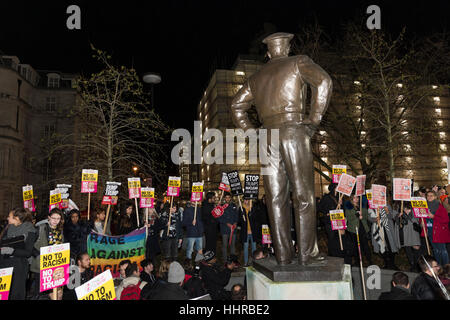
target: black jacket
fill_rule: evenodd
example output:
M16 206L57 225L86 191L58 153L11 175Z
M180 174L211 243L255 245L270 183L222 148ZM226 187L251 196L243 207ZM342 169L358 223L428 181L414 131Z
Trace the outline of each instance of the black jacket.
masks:
M218 221L211 213L214 208L215 208L215 204L214 203L210 203L205 200L202 203L202 220L205 227L213 226L217 226L218 222Z
M119 227L118 229L119 235L124 235L129 233L133 231L138 228L137 227L136 215L137 214L133 213L129 216L125 214L120 217L119 222Z
M228 283L230 279L232 271L227 268L220 270L217 264L213 265L209 265L204 262L200 266L200 274L207 292L211 296L212 300L225 300L228 298L227 293L224 288Z
M380 294L379 300L416 300L416 298L412 295L410 293L408 289L400 287L392 287L391 291L389 292L384 292Z
M87 252L87 237L90 231L88 227L84 222L80 221L76 224L73 224L69 219L64 225L64 232L65 240L70 243L70 249L71 253L75 256L83 252Z
M145 285L141 292L141 300L189 300L187 295L179 284L169 283L159 279L154 283Z
M329 214L330 209L331 210L336 210L336 209L338 205L338 201L331 193L327 193L329 194L324 195L320 201L318 206L317 211L321 213L320 218L321 216L321 220L324 225L329 224L331 227L331 224L330 217L326 215Z
M258 211L258 207L253 207L248 214L248 218L250 222L250 226L252 233L254 242L261 242L262 234L261 226L258 217L262 213ZM238 224L240 225L240 239L241 243L245 243L247 240L248 231L247 230L247 221L244 221L244 217L246 209L243 206L244 213L242 213L240 208L238 209L239 213L239 220Z
M427 274L422 272L415 280L412 286L411 292L414 297L418 300L444 300L443 294L438 284L435 279Z

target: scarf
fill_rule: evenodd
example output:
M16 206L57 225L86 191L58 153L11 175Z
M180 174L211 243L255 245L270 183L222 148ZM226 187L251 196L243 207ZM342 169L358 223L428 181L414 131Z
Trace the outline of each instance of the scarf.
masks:
M8 238L12 238L17 237L22 235L25 237L25 241L26 240L29 233L31 232L35 233L37 231L36 230L32 223L27 221L23 223L18 226L10 225L8 225L8 228L6 236Z
M380 225L379 227L377 223L374 223L375 226L373 236L374 241L379 245L380 249L380 253L384 253L386 248L385 241L385 231L389 233L389 228L388 221L387 212L384 207L380 209L379 208L380 216Z

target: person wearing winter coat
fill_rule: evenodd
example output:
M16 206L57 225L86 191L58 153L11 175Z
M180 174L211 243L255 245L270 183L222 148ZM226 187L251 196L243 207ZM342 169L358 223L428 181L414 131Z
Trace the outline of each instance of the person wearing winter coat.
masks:
M368 221L368 211L364 203L362 209L360 209L360 201L359 196L355 196L353 195L350 201L346 201L344 204L344 212L347 223L346 236L346 250L345 263L350 264L352 263L352 257L355 256L359 262L359 256L357 244L357 240L356 227L358 231L362 255L365 255L370 266L372 263L371 252L368 241L368 234L370 231Z
M222 237L222 250L223 260L226 261L227 255L228 247L230 247L230 254L234 255L236 254L235 243L237 230L236 230L239 219L238 214L238 209L236 205L232 201L231 194L227 193L225 195L225 203L229 205L225 210L222 216L218 218L220 230ZM231 245L228 243L231 235Z
M346 251L341 251L340 247L339 236L338 231L332 229L329 213L330 210L334 210L338 207L339 201L336 195L336 190L337 184L333 183L328 186L329 193L325 194L320 201L317 208L322 224L324 225L327 236L328 248L328 256L339 257L344 257ZM342 199L341 202L342 205Z
M8 224L2 232L0 236L0 269L13 267L12 279L9 296L9 300L25 300L26 294L26 282L29 269L29 260L31 256L34 243L37 237L36 230L31 221L32 217L31 213L28 209L20 208L10 211L8 218Z
M164 227L160 232L160 241L162 253L164 259L170 259L176 260L178 256L178 248L181 244L183 239L183 234L181 217L176 204L173 204L172 208L170 208L170 204L166 203L160 218L161 222ZM170 227L169 224L169 217L170 219Z
M65 242L63 231L64 220L62 210L55 208L50 211L47 219L39 222L35 225L38 229L38 237L33 248L33 256L30 267L34 281L33 290L33 299L39 299L48 294L52 295L51 290L40 292L40 248L52 245L61 244Z
M148 259L154 263L157 256L161 253L161 249L159 241L159 235L161 230L165 227L161 221L159 217L155 208L149 208L148 235L146 245L146 259Z
M377 209L369 209L369 221L372 222L372 228L371 232L372 238L372 243L375 253L378 253L382 255L384 262L384 268L395 270L399 270L395 263L395 253L399 252L399 247L398 226L396 227L393 220L397 217L398 213L392 209L391 204L386 206L378 209L380 217L377 216Z
M186 246L186 258L191 260L194 247L195 245L195 250L202 255L203 243L203 232L204 230L202 218L202 208L198 206L195 214L195 207L191 205L186 207L183 215L182 226L187 229L185 234L187 243Z
M130 263L125 270L126 277L115 290L116 290L116 298L119 300L126 300L122 294L124 290L125 289L129 287L136 286L140 288L138 290L136 287L136 292L138 291L142 291L143 289L147 284L147 282L141 280L140 276L140 272L138 267L136 263ZM135 299L132 300L139 300L140 296Z
M256 239L258 239L259 229L257 217L258 217L257 207L252 206L251 200L244 200L242 206L244 211L243 213L239 207L239 221L238 223L240 227L240 240L243 245L244 257L244 265L248 267L249 254L248 249L251 242L251 255L256 249Z
M421 244L420 237L420 233L421 229L419 219L415 217L412 211L411 205L409 203L405 203L403 207L403 211L396 217L395 222L399 227L399 242L400 248L404 248L410 265L410 271L415 273L418 269L417 262L420 256L420 248Z
M205 201L204 199L201 206L202 210L202 220L204 228L205 238L205 242L204 246L206 251L211 251L216 252L217 246L218 225L219 223L218 219L214 217L211 213L215 207L214 198L215 194L212 192L208 192L205 197Z
M133 205L130 201L126 206L125 213L120 216L118 229L119 235L124 235L129 233L133 231L137 228L137 225L136 214L133 213L133 209L134 209Z
M409 290L410 288L410 284L408 276L402 272L395 272L392 277L391 286L391 292L384 292L380 294L379 300L416 300L416 298L411 294Z
M429 220L427 217L427 225L428 237L432 244L434 256L439 264L442 265L449 263L449 258L448 253L446 247L446 243L450 243L449 217L447 211L437 198L436 194L433 190L427 193L427 201L429 209Z
M419 275L415 280L412 286L411 291L412 295L418 300L444 300L445 298L441 289L439 285L433 276L432 271L427 267L430 266L433 270L434 274L437 276L440 270L440 266L434 258L430 256L422 256L418 261L419 266L422 272Z
M225 268L221 268L217 263L217 259L214 252L208 251L204 253L204 260L200 262L200 274L204 284L204 286L208 294L210 294L212 300L229 300L231 296L230 292L226 291L225 288L228 284L230 280L232 271L236 268L236 264L233 262L226 262Z
M106 210L103 208L97 208L93 213L90 221L88 222L89 232L93 231L99 234L111 235L110 225L111 219L108 219L107 223L105 220L106 218ZM104 228L106 222L106 228L104 234Z
M70 252L72 257L75 258L79 254L87 251L87 237L89 233L88 226L84 222L80 220L80 212L76 209L74 209L69 212L67 221L64 224L64 234L66 241L70 243Z

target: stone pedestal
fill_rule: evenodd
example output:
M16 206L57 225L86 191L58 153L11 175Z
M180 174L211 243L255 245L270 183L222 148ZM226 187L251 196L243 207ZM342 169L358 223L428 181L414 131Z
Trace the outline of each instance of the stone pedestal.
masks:
M278 266L274 257L269 257L265 259L254 261L253 266L246 269L247 285L247 295L249 300L353 300L353 295L351 273L351 267L344 264L342 258L327 257L325 261L312 265L305 266L299 265L296 261L287 266Z

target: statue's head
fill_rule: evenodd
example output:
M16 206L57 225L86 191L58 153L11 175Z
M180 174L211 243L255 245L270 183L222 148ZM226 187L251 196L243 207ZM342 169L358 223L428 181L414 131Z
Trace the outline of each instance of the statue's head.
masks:
M294 35L289 33L278 32L270 35L264 38L262 42L268 46L268 55L270 59L281 57L287 57L290 51L290 42Z

